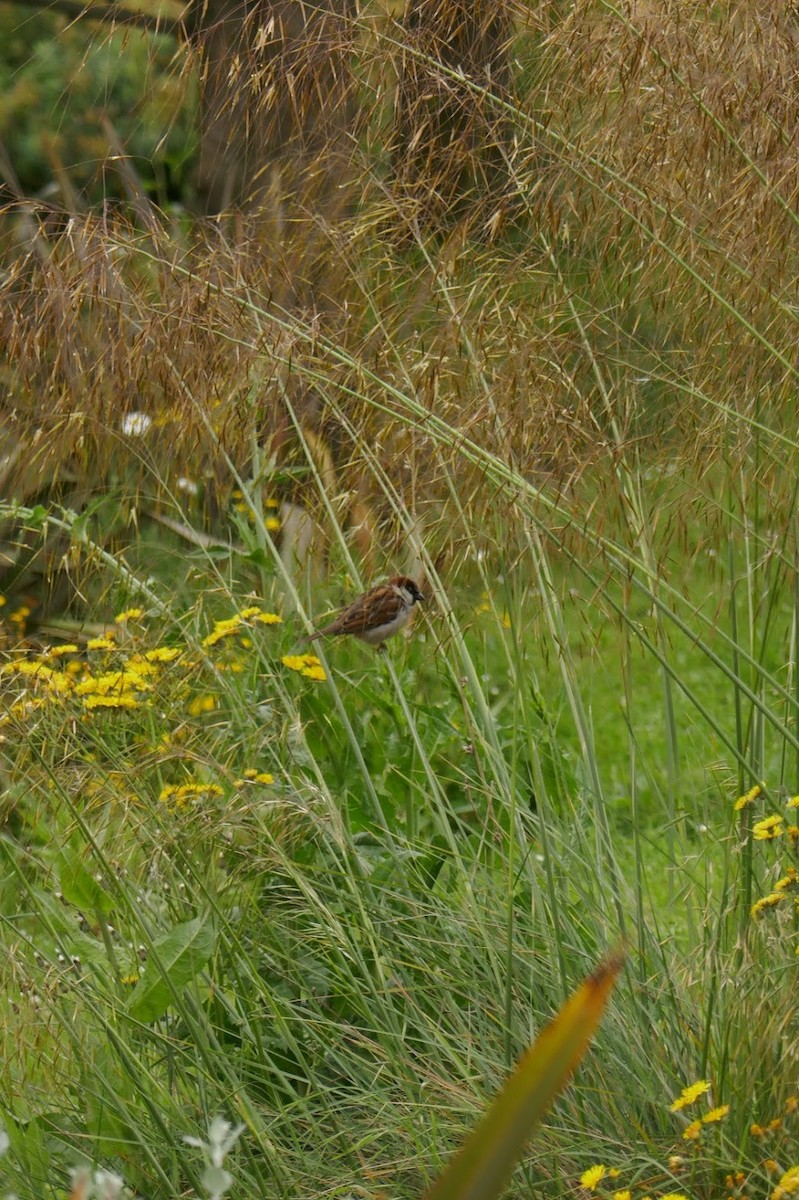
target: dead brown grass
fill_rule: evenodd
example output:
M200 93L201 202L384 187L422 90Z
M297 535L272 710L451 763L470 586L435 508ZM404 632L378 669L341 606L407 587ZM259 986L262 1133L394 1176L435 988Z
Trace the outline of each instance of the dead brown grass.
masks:
M461 454L465 439L574 508L575 519L609 520L615 502L596 501L640 461L700 478L722 463L745 465L757 446L759 478L775 504L783 503L794 447L797 126L796 17L793 6L640 4L623 7L586 1L565 9L515 4L502 11L507 70L500 77L454 60L449 39L424 38L387 12L366 11L345 38L358 69L359 143L349 142L345 203L316 204L327 144L273 174L257 206L213 223L161 214L147 199L128 163L129 209L111 214L59 212L20 196L5 212L0 306L3 460L0 494L27 502L57 497L79 506L98 489L147 487L149 503L174 504L180 476L201 483L211 524L230 479L230 463L248 478L256 445L284 499L320 511L307 477L309 449L365 543L399 533L380 475L391 481L402 504L454 536L449 516L453 485L467 518L479 525L489 501L510 512L499 482ZM397 78L436 82L417 121L406 103L404 125L391 123ZM263 79L242 60L229 80L236 103L265 117ZM304 79L297 129L324 96ZM385 164L394 134L405 140L395 176ZM132 413L150 418L147 436L125 434ZM448 17L464 21L466 10L453 3Z

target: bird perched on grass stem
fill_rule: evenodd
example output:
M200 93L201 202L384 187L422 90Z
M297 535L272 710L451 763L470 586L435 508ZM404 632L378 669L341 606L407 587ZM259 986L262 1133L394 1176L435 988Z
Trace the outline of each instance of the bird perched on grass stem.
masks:
M364 593L356 599L331 623L319 629L306 640L310 641L323 636L337 636L349 634L369 644L381 648L384 641L406 625L415 604L424 601L424 597L415 581L409 577L398 575Z

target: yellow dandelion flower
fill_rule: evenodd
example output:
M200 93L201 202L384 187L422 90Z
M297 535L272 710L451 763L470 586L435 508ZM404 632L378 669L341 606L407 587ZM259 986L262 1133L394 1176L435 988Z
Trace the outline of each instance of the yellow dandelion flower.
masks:
M189 802L206 797L223 796L225 791L217 784L192 782L179 785L170 784L163 787L158 798L161 803L172 801L177 808L185 808Z
M47 683L48 690L57 694L62 695L72 691L75 685L74 680L71 674L63 672L53 672Z
M701 1118L703 1125L720 1121L729 1114L730 1105L721 1105L710 1110Z
M620 1169L616 1168L610 1168L607 1172L607 1178L618 1178L621 1173Z
M8 614L8 620L17 626L20 632L24 627L28 616L30 616L31 610L28 606L22 605L12 612Z
M152 685L135 670L124 669L118 671L108 672L98 676L90 676L80 681L75 687L76 694L80 696L91 695L110 695L116 692L135 690L145 691L150 689Z
M782 1119L778 1117L769 1122L768 1128L768 1132L775 1132L782 1128Z
M775 1159L765 1159L762 1164L763 1168L769 1173L775 1175L780 1174L781 1168Z
M157 647L144 653L143 657L147 662L160 663L171 663L180 656L181 650L177 648L165 647Z
M696 1119L689 1124L684 1130L682 1136L684 1140L697 1140L701 1137L702 1127L702 1119Z
M750 1127L749 1131L752 1136L757 1138L761 1138L765 1136L766 1130L760 1125L754 1122Z
M88 710L94 710L102 708L111 709L132 709L139 706L139 699L131 692L122 692L115 695L111 694L107 695L94 694L85 696L82 701L83 707Z
M771 1200L782 1200L786 1197L799 1194L799 1166L793 1166L782 1175L777 1186L771 1193Z
M612 1196L612 1200L631 1200L631 1191L628 1189L624 1189L626 1190L615 1191Z
M272 509L278 509L280 506L280 502L277 498L273 497L269 497L263 501L265 508Z
M50 660L79 652L79 648L77 644L68 643L57 646L50 647L45 651L44 656L45 660Z
M262 612L259 606L255 605L242 609L239 615L242 620L248 620Z
M786 1100L784 1109L785 1113L789 1115L797 1113L799 1110L799 1095L792 1095Z
M317 656L309 654L283 656L281 660L284 666L313 680L322 681L326 680L326 673Z
M799 873L795 867L789 867L786 875L778 881L774 886L774 890L778 892L783 892L791 888L799 882Z
M265 518L265 527L268 532L273 533L278 532L281 527L281 523L278 518L270 516Z
M307 664L307 659L314 656L298 655L284 655L281 660L284 666L290 669L298 672L303 670Z
M682 1169L686 1161L682 1155L671 1155L668 1160L668 1166L671 1171L676 1172Z
M678 1098L671 1103L669 1111L676 1112L691 1104L702 1095L710 1091L710 1082L701 1080L685 1087Z
M202 694L193 698L187 706L187 711L190 716L196 717L206 713L214 711L217 707L217 702L216 697L210 694Z
M202 646L206 648L210 648L224 638L235 635L240 631L242 623L242 617L237 614L232 617L216 621L212 631L202 640Z
M687 1198L684 1194L680 1193L669 1193L662 1196L659 1200L687 1200Z
M136 973L132 973L120 976L119 982L123 985L128 986L134 986L138 981L140 976Z
M130 621L139 620L145 615L143 609L139 607L132 607L121 612L114 617L115 624L124 624Z
M795 795L790 798L787 802L786 807L791 808L799 808L799 795Z
M123 664L123 671L127 675L138 680L142 680L159 674L159 663L147 661L142 655L134 655L130 659L126 659Z
M263 772L259 771L255 768L248 768L243 771L243 778L236 780L234 786L239 787L245 786L249 783L259 783L264 785L268 785L274 783L274 776L267 772Z
M87 646L87 650L104 650L108 651L116 648L113 639L113 630L111 633L89 639Z
M0 669L0 674L15 674L35 678L47 679L53 672L51 668L41 662L30 659L19 659L4 664Z
M6 605L7 601L6 597L2 594L0 594L0 607L2 607Z
M765 910L778 906L786 897L784 893L775 891L755 902L752 906L750 912L752 917L760 917Z
M588 1190L594 1191L606 1174L606 1166L598 1164L586 1170L580 1177L580 1184Z
M748 791L736 800L734 806L734 811L740 811L753 803L762 793L764 785L760 784L756 784Z
M57 694L63 694L72 690L74 683L70 675L52 668L42 662L29 659L22 659L5 664L0 670L0 674L16 674L30 679L35 683L41 683L50 691Z
M781 814L774 814L755 823L752 828L752 835L754 840L772 840L782 835L783 831L783 818Z
M252 618L255 622L263 624L270 625L282 623L282 617L277 614L269 612L260 612Z
M796 849L797 843L799 843L799 826L795 825L787 826L786 832L785 830L787 836L793 844L793 848Z

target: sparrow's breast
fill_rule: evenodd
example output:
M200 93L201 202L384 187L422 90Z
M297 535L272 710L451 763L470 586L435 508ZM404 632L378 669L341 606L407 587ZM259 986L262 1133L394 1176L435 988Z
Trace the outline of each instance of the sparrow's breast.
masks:
M411 609L401 606L392 620L381 625L372 627L359 635L364 642L371 645L378 645L398 631L407 623Z

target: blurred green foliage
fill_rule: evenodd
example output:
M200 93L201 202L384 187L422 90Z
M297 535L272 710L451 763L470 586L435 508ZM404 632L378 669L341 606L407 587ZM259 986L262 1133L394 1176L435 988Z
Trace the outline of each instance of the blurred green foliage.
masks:
M140 182L159 203L183 198L188 182L196 144L194 131L195 85L174 39L131 28L113 30L96 22L77 22L49 12L35 12L21 6L0 4L0 137L25 194L52 195L55 189L72 185L90 204L122 193L121 181L113 163L104 121L108 121L127 152Z

